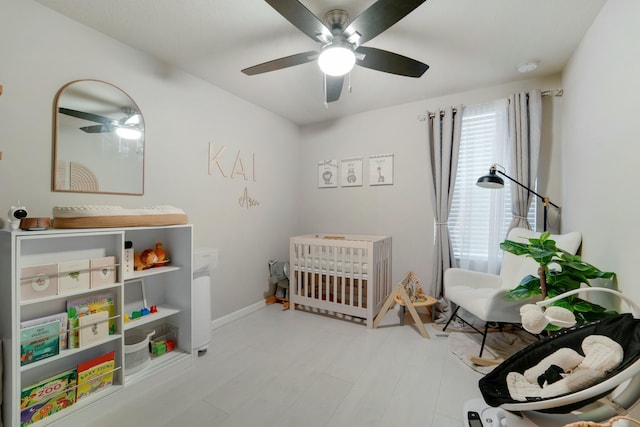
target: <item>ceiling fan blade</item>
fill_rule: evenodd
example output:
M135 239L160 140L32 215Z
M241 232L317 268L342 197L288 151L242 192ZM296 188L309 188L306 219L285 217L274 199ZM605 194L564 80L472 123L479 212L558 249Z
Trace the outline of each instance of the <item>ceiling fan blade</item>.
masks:
M301 53L277 59L240 70L247 75L254 75L277 70L310 62L316 59L318 54L315 50Z
M107 125L110 125L114 123L114 119L94 114L66 108L62 107L58 108L59 113L90 121Z
M107 125L94 125L90 126L80 127L79 129L87 133L108 133L112 131L114 127Z
M391 52L376 48L360 46L355 52L365 54L364 58L358 59L356 63L363 67L379 71L410 77L421 77L429 67L428 65L413 59Z
M392 0L378 0L361 14L353 20L343 33L349 37L357 32L360 36L356 43L360 45L382 33L426 1L427 0L406 0L402 1Z
M325 74L325 82L326 102L328 103L336 101L339 99L341 94L344 80L344 76L330 76Z
M332 33L323 22L304 6L303 4L296 0L264 0L286 19L301 31L316 41L324 41L318 35L323 34L331 38Z

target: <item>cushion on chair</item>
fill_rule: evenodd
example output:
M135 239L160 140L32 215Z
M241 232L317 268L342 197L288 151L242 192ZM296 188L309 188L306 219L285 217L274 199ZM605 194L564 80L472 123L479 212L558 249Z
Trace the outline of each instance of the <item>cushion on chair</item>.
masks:
M503 298L507 291L499 287L490 288L486 287L478 288L470 286L460 285L458 286L451 286L447 288L446 297L470 313L482 320L507 323L520 323L520 315L519 310L523 301L511 301Z
M568 393L585 388L595 382L620 363L622 359L622 348L618 343L603 336L592 335L586 338L582 345L585 356L569 348L561 348L543 359L537 364L521 373L514 371L508 373L506 379L509 392L513 399L524 402L534 398L546 398ZM599 354L608 355L611 362L597 369L589 365L586 359L590 355L597 358ZM587 349L594 348L591 342L586 341L595 339L607 340L605 347L609 350L605 354L597 348L595 357Z

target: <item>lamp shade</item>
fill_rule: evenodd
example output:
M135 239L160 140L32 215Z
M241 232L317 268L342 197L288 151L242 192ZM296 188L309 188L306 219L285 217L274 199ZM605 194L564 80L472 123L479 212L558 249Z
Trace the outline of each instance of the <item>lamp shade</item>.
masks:
M487 175L482 176L477 180L476 185L485 188L500 188L504 187L504 180L496 174L496 171L493 167Z
M352 70L356 61L355 54L350 45L341 43L333 43L324 47L318 58L318 64L321 70L326 74L332 76L341 76L346 74Z

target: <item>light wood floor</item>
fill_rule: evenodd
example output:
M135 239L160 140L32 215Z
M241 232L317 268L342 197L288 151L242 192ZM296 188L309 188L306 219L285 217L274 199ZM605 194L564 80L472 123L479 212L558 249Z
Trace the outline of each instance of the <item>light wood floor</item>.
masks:
M438 427L463 426L462 406L465 401L481 396L477 386L480 375L467 367L448 351L447 337L438 337L435 330L428 328L431 340L424 339L412 325L399 326L397 312L389 311L379 329L369 330L361 324L301 311L282 311L282 305L273 304L213 331L208 352L195 360L194 367L156 387L146 390L131 401L109 408L108 416L90 420L91 427L112 426L227 426L240 427L263 426L429 426Z

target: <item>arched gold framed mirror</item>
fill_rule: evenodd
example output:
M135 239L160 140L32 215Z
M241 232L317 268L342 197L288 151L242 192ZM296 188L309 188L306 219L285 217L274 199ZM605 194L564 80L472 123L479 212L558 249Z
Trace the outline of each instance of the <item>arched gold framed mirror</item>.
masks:
M137 105L124 91L109 83L97 80L77 80L67 84L60 89L55 99L52 191L70 192L142 195L144 191L144 119Z

